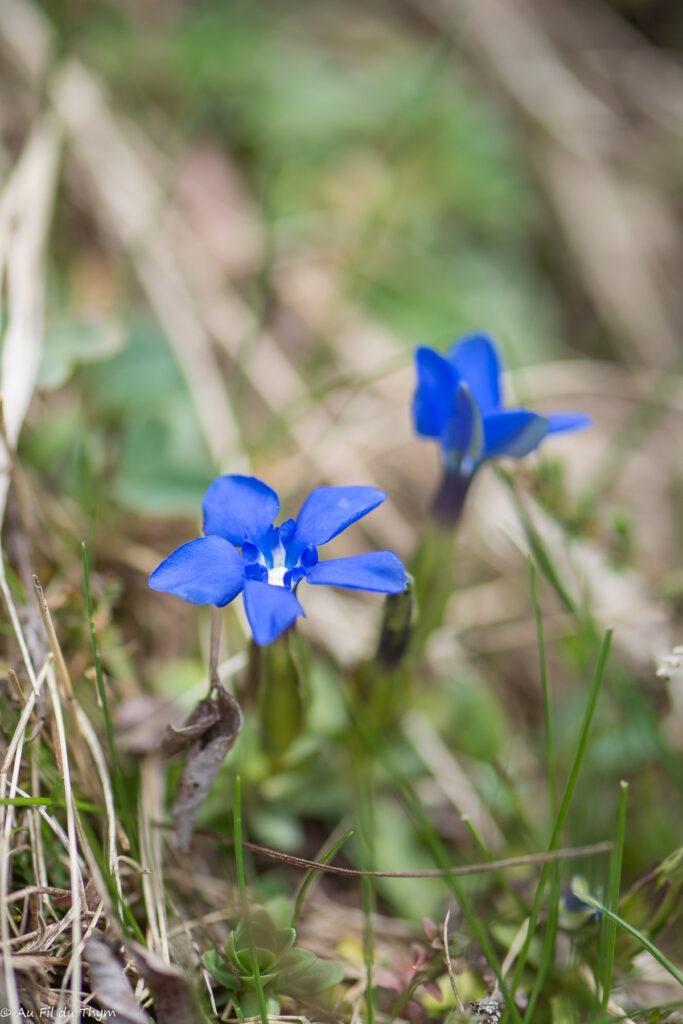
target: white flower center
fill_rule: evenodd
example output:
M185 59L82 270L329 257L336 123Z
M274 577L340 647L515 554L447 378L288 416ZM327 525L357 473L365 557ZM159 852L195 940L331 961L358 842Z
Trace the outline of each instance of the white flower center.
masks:
M268 584L284 587L284 577L287 570L286 566L282 565L278 565L268 570Z

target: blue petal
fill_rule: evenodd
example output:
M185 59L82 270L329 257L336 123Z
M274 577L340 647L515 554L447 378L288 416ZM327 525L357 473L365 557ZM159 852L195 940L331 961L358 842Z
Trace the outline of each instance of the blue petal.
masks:
M548 433L558 433L584 429L592 426L592 418L582 413L572 412L560 413L549 414L547 418L550 424Z
M234 599L243 588L244 561L233 545L223 538L211 536L194 540L180 547L158 566L149 579L149 585L154 590L171 593L191 603L224 606Z
M454 412L442 435L442 444L447 457L447 463L458 466L464 457L475 462L482 456L484 442L481 412L466 384L462 383L457 390Z
M428 347L421 347L416 350L415 356L417 379L417 387L413 398L412 411L415 430L417 434L427 437L441 438L447 423L453 413L458 379L453 367L441 354Z
M297 520L295 532L288 546L288 556L299 549L311 545L317 546L324 544L371 511L386 499L385 493L375 487L351 486L347 487L317 487L309 496L303 505Z
M484 418L484 435L485 439L484 458L503 456L522 457L534 450L548 433L548 419L528 410L518 409L516 410L506 410L494 413Z
M500 380L502 368L500 356L494 343L486 334L473 334L463 338L454 344L449 354L449 359L458 374L467 384L474 398L484 415L500 408L502 399L500 385Z
M262 646L272 642L300 616L304 616L305 612L293 592L284 587L273 585L268 583L246 580L244 584L244 606L255 642Z
M277 494L268 486L256 478L237 475L220 476L209 486L203 501L204 533L225 538L236 546L241 546L245 538L256 542L268 531L279 511L279 500Z
M399 558L391 551L383 551L320 562L306 571L305 579L312 584L324 584L352 589L372 591L389 594L402 593L408 582L407 573Z

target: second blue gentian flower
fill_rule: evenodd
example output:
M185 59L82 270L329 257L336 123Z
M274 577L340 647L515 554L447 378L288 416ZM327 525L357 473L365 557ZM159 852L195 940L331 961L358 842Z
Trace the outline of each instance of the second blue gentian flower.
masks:
M203 500L203 529L205 535L181 546L159 565L148 581L154 590L172 593L193 604L225 606L242 593L246 613L256 644L268 645L305 613L295 593L300 582L393 594L403 592L409 579L399 558L389 550L319 562L318 549L383 502L387 495L373 487L319 487L307 498L296 520L290 518L278 526L272 525L281 508L277 493L257 478L238 475L220 476L209 487Z
M473 334L456 341L446 356L427 346L416 349L417 384L412 407L415 430L419 435L438 440L443 455L444 479L434 504L436 518L452 524L458 520L471 479L484 462L500 457L520 458L535 450L547 435L585 428L591 424L590 417L578 412L567 412L542 415L523 408L504 408L502 387L502 361L494 343L486 334Z

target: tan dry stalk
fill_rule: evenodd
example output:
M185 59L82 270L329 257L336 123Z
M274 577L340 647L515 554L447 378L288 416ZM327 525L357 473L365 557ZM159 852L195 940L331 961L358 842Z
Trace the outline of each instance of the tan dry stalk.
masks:
M0 523L3 519L9 484L12 458L35 385L42 348L44 293L44 257L58 172L59 136L53 121L43 118L33 129L18 161L0 196L0 280L5 277L7 292L7 325L3 335L0 362L0 389L2 393L3 435L0 445L3 472L0 476Z
M111 778L103 751L96 733L90 721L80 705L75 704L76 720L80 734L88 747L98 775L105 804L107 823L107 845L108 867L114 880L119 899L123 900L122 884L120 875L118 851L116 842L117 828L113 790Z
M85 903L85 892L78 859L78 847L76 821L77 815L72 787L68 747L59 691L52 666L48 666L47 685L54 718L62 768L66 808L69 870L72 903L71 910L71 943L72 947L71 972L71 1009L74 1014L78 1014L81 1004L82 965L81 960L82 923L81 916ZM60 992L58 1015L62 1008L64 986Z
M148 755L143 760L141 766L139 817L139 832L141 848L142 872L141 881L153 951L170 963L170 957L163 870L163 833L153 825L164 814L164 796L163 789L164 771L161 759L158 755Z
M38 885L45 890L48 886L48 873L45 861L43 839L38 808L31 808L28 817L29 832L31 843L31 853L35 880ZM33 796L39 796L41 789L40 782L38 745L34 742L30 748L31 791ZM41 897L40 903L43 907L47 906L54 917L54 912L47 891Z

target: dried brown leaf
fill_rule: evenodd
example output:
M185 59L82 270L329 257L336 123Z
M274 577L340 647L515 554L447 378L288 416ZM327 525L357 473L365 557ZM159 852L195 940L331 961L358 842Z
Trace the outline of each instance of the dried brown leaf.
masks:
M187 849L199 809L209 791L225 757L234 744L242 724L242 714L238 702L223 687L215 687L214 694L200 701L181 729L170 730L165 752L176 752L191 742L185 766L178 785L178 791L173 807L173 812L177 844L182 851Z
M162 754L166 757L172 756L182 751L188 746L201 738L220 718L220 711L216 702L209 697L199 702L181 726L168 725L161 743Z
M145 981L153 996L157 1024L201 1024L201 1018L196 1007L187 981L179 969L169 964L156 954L151 952L139 944L130 942L126 948L135 961L137 969Z
M85 942L85 957L89 967L92 988L101 1007L105 1010L112 1010L119 1024L150 1024L150 1018L138 1003L125 973L122 960L109 943L101 935L93 935Z

